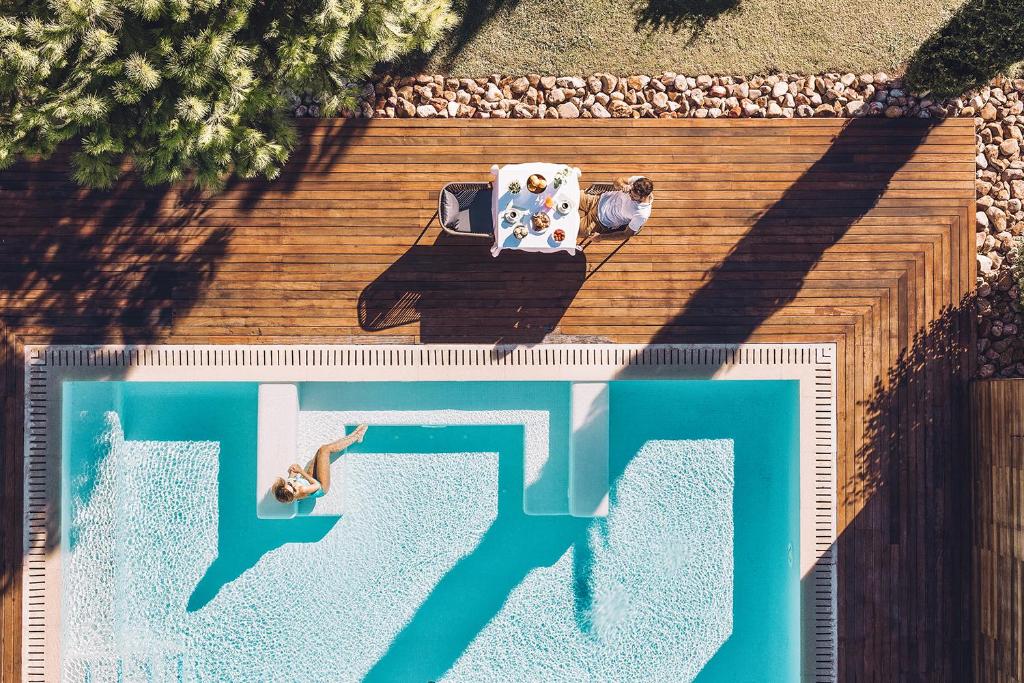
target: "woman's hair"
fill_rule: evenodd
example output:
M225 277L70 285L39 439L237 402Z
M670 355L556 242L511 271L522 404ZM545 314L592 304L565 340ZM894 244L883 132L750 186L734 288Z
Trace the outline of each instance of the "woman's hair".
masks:
M653 182L644 176L634 181L631 189L636 196L643 197L650 195L653 191Z
M282 503L292 503L295 499L295 494L285 486L286 483L284 479L279 477L272 486L272 490L277 500Z

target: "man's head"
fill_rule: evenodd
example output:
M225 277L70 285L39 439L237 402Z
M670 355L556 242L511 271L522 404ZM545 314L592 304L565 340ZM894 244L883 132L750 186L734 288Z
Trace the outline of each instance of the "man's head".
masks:
M641 177L633 182L629 193L631 198L635 201L642 202L650 196L653 192L653 182L649 179L645 177Z

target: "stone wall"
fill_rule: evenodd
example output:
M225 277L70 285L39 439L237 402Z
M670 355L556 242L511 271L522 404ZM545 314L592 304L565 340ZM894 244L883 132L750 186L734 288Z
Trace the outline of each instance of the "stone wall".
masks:
M975 115L977 136L976 179L978 208L976 228L978 272L977 306L978 320L977 366L979 377L1001 376L1008 377L1024 376L1024 309L1020 304L1020 293L1011 272L1017 256L1017 246L1024 231L1024 161L1021 157L1021 144L1024 139L1024 80L999 80L972 96L962 111L964 115Z
M426 75L395 77L385 75L362 88L358 109L347 116L399 118L749 118L858 117L917 118L975 117L977 136L976 177L977 199L977 364L979 376L1024 376L1024 309L1012 271L1024 226L1024 163L1021 146L1024 141L1024 79L998 78L987 86L961 97L941 99L909 93L900 80L884 73L803 75L778 74L748 78L704 75L690 76L667 72L656 76L596 74L587 77L523 76L495 76L473 79ZM317 115L317 103L308 98L295 100L295 115Z

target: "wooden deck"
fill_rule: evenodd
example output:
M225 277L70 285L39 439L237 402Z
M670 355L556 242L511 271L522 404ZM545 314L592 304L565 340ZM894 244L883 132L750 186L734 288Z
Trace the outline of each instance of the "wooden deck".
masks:
M975 382L970 391L972 476L973 492L972 576L973 618L975 629L973 680L979 683L1024 680L1024 522L1024 387L1024 379L994 379Z
M112 193L85 193L68 184L62 161L22 165L0 174L0 311L5 326L0 354L6 414L3 442L3 592L0 607L0 680L15 681L20 668L21 408L18 344L52 342L522 342L599 340L617 342L834 342L838 345L840 675L845 680L959 681L969 679L971 645L969 591L970 548L964 386L971 361L964 299L974 282L974 121L810 120L784 121L424 121L332 122L303 125L306 144L276 183L237 183L213 199L122 184ZM565 161L582 167L586 183L625 173L646 173L656 184L655 214L643 232L627 242L596 242L582 255L489 254L487 241L446 237L431 223L438 188L449 179L484 180L491 164L538 159Z

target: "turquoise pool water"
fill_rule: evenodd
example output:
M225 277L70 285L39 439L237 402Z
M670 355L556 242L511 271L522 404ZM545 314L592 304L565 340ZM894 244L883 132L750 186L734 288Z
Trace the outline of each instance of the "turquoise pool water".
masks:
M269 521L255 517L256 384L79 382L64 384L63 561L63 669L65 680L552 681L697 681L794 680L799 676L799 516L798 385L788 381L623 381L610 383L610 504L607 518L579 518L556 513L565 506L564 455L569 446L570 387L568 383L311 383L300 386L301 442L314 443L348 413L446 410L547 414L548 470L532 492L553 514L524 512L526 430L522 424L371 425L366 440L340 457L332 469L346 481L344 514Z

